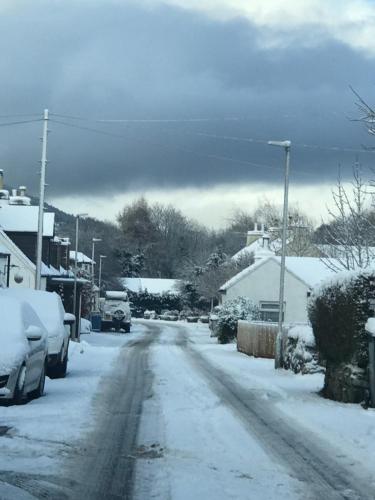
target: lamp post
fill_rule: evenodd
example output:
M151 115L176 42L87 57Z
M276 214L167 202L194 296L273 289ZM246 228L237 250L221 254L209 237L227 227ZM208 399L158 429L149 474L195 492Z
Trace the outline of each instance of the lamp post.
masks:
M91 272L93 287L94 285L95 278L94 275L94 267L95 249L95 243L101 242L102 240L101 238L97 238L93 237L92 240L92 257L91 268Z
M92 282L91 299L91 312L93 312L96 308L95 291L94 293L95 281L95 266L94 262L95 256L95 243L101 242L102 240L101 238L97 238L93 237L92 240L92 248L91 269L91 278Z
M81 213L76 215L75 241L75 256L74 275L74 279L73 302L73 314L76 318L75 329L75 339L79 342L79 317L77 321L76 303L77 299L77 283L78 263L77 265L78 257L78 251L79 229L79 219L89 215L85 213Z
M100 295L101 288L101 284L102 266L102 259L106 258L108 256L104 255L100 255L99 264L99 279L98 283L99 289L99 297Z
M285 165L284 190L283 213L282 236L282 246L281 259L280 274L279 297L279 310L278 329L276 341L275 364L275 368L279 368L282 367L282 333L284 310L284 296L285 274L286 243L287 228L288 220L288 201L289 181L290 157L291 141L287 140L283 141L268 141L269 146L270 145L284 148L286 156Z

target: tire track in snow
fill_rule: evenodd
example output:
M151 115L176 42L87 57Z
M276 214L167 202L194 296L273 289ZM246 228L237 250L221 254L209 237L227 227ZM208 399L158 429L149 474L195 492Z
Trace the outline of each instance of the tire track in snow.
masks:
M263 447L291 470L293 476L305 483L307 491L311 491L314 499L322 497L332 500L375 500L375 485L372 478L355 477L350 469L337 461L335 450L330 451L325 444L319 437L304 429L295 422L289 423L279 410L275 409L272 402L260 398L257 392L249 390L236 383L234 379L223 371L209 363L207 359L194 349L188 341L188 335L185 328L180 326L181 335L184 340L180 344L187 354L192 365L198 369L205 377L216 394L241 420L251 434L255 436Z

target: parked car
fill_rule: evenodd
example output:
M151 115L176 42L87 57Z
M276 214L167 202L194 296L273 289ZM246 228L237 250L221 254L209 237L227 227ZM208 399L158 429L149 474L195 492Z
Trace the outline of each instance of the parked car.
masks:
M101 323L102 327L102 331L113 328L117 331L124 329L125 333L129 333L131 328L131 314L128 297L127 293L122 291L106 291L105 297L100 299L100 311L102 319Z
M47 375L51 378L62 378L66 376L68 361L68 350L70 334L70 325L74 320L74 316L65 312L60 296L54 292L49 292L30 289L5 289L0 291L0 296L6 296L15 297L21 300L28 302L35 311L46 329L48 333L48 356Z
M0 295L0 401L13 402L19 404L28 397L39 397L44 394L44 389L48 351L48 333L36 313L28 303L14 298Z

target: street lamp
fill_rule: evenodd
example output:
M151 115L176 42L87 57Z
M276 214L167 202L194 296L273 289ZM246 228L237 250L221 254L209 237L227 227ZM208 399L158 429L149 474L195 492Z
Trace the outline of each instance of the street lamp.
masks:
M108 257L105 255L100 255L99 264L99 279L98 283L99 291L99 297L100 295L101 288L101 284L102 266L102 259L103 259Z
M101 242L102 240L101 238L97 238L93 237L92 240L92 257L91 268L92 282L94 287L94 267L95 249L95 243Z
M270 145L284 148L286 156L285 168L284 187L283 217L282 232L282 247L281 258L280 275L279 298L279 310L278 329L276 341L275 364L275 368L280 368L282 365L281 354L282 356L282 333L284 309L284 296L285 274L286 243L287 228L288 220L288 202L289 180L290 158L291 141L287 140L283 141L268 141L269 146Z
M78 250L79 228L79 219L87 216L88 214L84 213L76 214L76 218L75 251L75 255L74 276L74 280L73 303L73 315L76 316L75 331L75 339L79 341L79 318L77 319L76 311L77 291L77 283L78 263L77 265L78 257Z

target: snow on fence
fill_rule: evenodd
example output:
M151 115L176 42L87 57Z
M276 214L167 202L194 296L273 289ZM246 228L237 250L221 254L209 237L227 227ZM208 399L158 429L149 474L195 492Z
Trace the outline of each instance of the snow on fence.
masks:
M261 322L250 322L242 320L238 321L237 340L237 350L251 356L266 358L275 358L275 344L278 328L277 323Z

